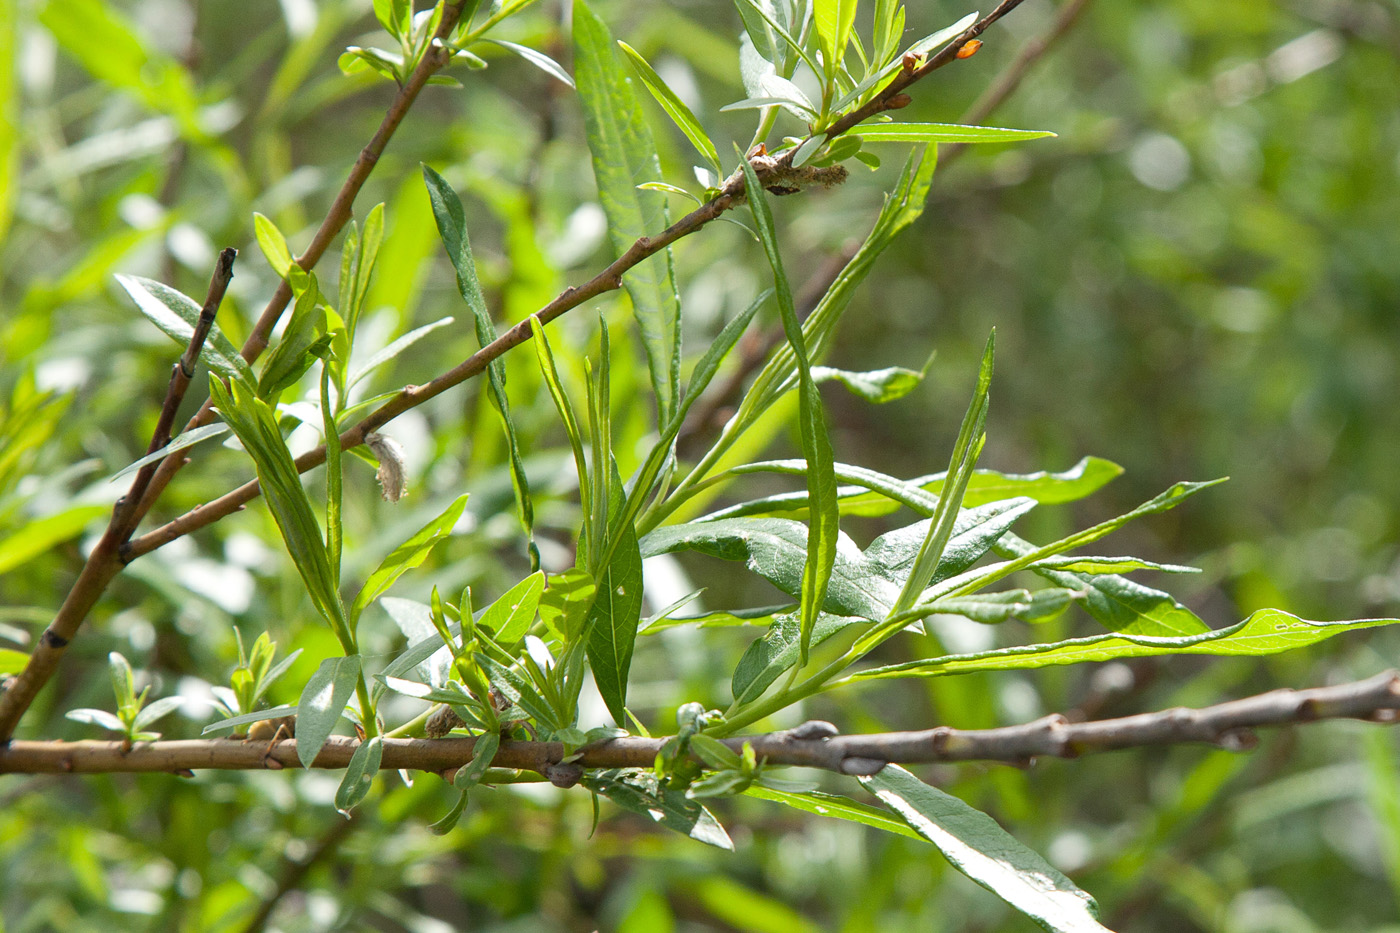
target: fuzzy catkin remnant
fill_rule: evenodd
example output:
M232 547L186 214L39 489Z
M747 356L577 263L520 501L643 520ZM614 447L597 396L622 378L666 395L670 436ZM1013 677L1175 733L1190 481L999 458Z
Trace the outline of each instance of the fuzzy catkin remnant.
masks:
M391 437L375 432L371 432L365 435L365 442L378 461L379 465L376 476L381 486L382 497L387 501L396 502L407 493L405 454L401 445Z

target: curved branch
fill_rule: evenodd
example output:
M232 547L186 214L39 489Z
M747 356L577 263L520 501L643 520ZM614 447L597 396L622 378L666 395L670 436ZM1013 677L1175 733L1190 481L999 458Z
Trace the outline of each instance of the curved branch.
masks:
M1147 746L1205 743L1240 752L1257 744L1252 729L1344 718L1394 724L1400 717L1400 672L1388 671L1366 680L1303 690L1284 689L1198 709L1178 708L1120 718L1074 723L1057 714L1019 725L977 731L940 727L924 731L842 736L830 723L810 722L795 729L723 740L736 753L748 742L759 758L772 765L815 767L851 775L872 775L889 763L996 761L1026 766L1041 757L1075 758L1085 754ZM260 741L216 739L141 743L128 747L118 741L16 742L0 750L0 773L68 773L169 772L187 776L195 769L238 770L300 768L294 739L278 742L271 749ZM411 769L447 774L470 760L475 738L407 739L385 739L381 769ZM644 738L628 736L585 747L574 761L581 768L651 768L669 737ZM561 743L503 741L492 767L549 773L566 755ZM328 769L345 768L359 743L354 738L331 737L311 766Z

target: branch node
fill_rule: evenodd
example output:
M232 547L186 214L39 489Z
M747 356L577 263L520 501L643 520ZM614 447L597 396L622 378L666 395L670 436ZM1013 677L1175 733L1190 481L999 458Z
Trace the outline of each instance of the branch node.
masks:
M1259 743L1258 737L1251 729L1229 729L1218 736L1216 744L1224 750L1235 752L1243 752L1250 751L1257 747Z
M584 768L576 762L562 762L549 765L544 769L543 774L555 787L568 788L575 786L583 776Z
M855 776L872 776L879 773L888 763L884 760L864 757L849 757L841 760L839 767L840 773Z
M835 725L830 722L811 720L787 731L784 735L784 740L808 741L829 739L839 735L839 731Z

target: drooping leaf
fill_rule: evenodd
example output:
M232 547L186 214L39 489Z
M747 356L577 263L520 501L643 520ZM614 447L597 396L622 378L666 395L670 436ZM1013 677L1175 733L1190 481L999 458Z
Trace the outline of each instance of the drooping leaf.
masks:
M664 197L636 189L638 184L662 180L656 149L635 94L619 62L608 29L583 0L575 0L574 11L575 74L584 115L586 133L601 203L608 218L608 227L614 250L620 255L639 237L657 234L670 225ZM646 352L657 403L658 424L669 423L679 399L680 347L680 314L670 250L665 250L629 270L622 279L631 301Z
M653 772L627 769L613 769L587 773L580 781L584 786L632 812L645 816L659 824L703 843L731 851L734 847L731 838L710 811L699 803L686 797L684 792L661 785Z
M559 63L544 53L530 47L507 41L488 37L484 39L511 51L571 88L575 87L575 82L568 74Z
M350 811L366 797L379 770L383 749L383 738L377 735L359 743L347 766L335 796L335 806L338 812L349 818Z
M468 764L458 769L452 782L456 788L465 792L479 784L494 758L500 744L500 734L493 732L488 732L476 737L472 757Z
M201 312L201 306L188 296L159 282L141 277L118 274L116 280L136 303L139 310L183 349L188 346ZM215 323L205 341L200 358L209 368L225 378L239 380L249 385L256 384L256 378L248 364Z
M893 367L867 372L855 372L816 365L812 370L813 379L819 382L836 381L864 400L877 404L884 404L904 397L921 383L926 374L900 367Z
M924 838L904 821L891 816L888 812L839 795L815 791L796 793L780 791L755 784L743 791L748 796L779 803L810 814L847 820L888 832L916 839Z
M1255 612L1248 619L1227 628L1190 636L1167 637L1114 634L1093 636L1052 643L1008 648L908 662L860 672L849 678L853 681L910 676L941 676L982 671L1036 669L1041 667L1164 655L1189 654L1259 657L1311 645L1343 632L1400 623L1395 619L1319 622L1304 620L1280 610L1268 609Z
M953 866L1046 929L1058 933L1104 933L1107 929L1097 922L1098 904L1064 875L1009 834L990 817L958 799L924 783L897 765L887 765L879 774L859 780L923 837L937 846Z
M339 721L358 682L361 674L360 657L354 655L347 657L325 659L313 674L303 690L296 708L297 719L296 740L298 757L304 768L309 768Z
M108 481L112 482L137 471L147 464L161 460L171 454L208 439L226 434L230 428L225 424L211 424L184 431L164 447L133 462L111 476Z
M347 388L352 387L372 373L378 367L390 361L433 332L456 322L452 316L446 316L435 321L417 328L396 339L375 354L360 367L351 373L347 382Z
M283 705L224 719L206 726L201 730L201 735L215 737L232 733L241 726L272 719L277 719L297 712L297 707L292 705Z

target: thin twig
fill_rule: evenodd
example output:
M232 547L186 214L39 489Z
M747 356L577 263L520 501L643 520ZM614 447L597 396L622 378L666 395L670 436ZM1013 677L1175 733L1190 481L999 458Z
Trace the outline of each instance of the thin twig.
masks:
M1393 724L1400 716L1400 672L1388 671L1366 680L1303 690L1284 689L1198 709L1178 708L1120 718L1074 723L1057 714L1020 725L982 730L960 730L946 726L924 731L842 736L830 723L810 722L793 730L725 739L730 748L739 752L746 742L768 764L814 767L846 774L875 774L888 763L995 761L1024 765L1042 757L1074 758L1085 754L1145 746L1205 743L1236 751L1250 750L1257 742L1252 729L1336 719L1356 719ZM295 740L282 741L269 751L260 743L215 739L140 743L128 748L118 741L16 742L0 750L0 772L46 773L183 772L199 769L237 770L299 768ZM384 739L381 768L449 772L470 761L475 738L406 739ZM622 737L583 748L575 763L582 768L652 767L669 738ZM565 755L564 745L551 742L503 741L491 766L548 773ZM344 769L359 743L349 737L332 737L313 761L314 768Z
M1019 87L1034 65L1073 27L1090 0L1069 0L1060 9L1050 27L1042 34L1024 45L1014 58L960 118L959 123L971 125L981 124ZM945 168L968 148L966 144L948 144L940 147L939 154L940 167Z
M118 507L122 512L121 533L115 520L91 553L55 617L20 675L10 680L0 698L0 745L10 740L20 719L54 671L64 650L98 600L130 559L141 554L128 547L130 534L155 503L178 470L187 462L187 457L166 457L146 480L145 493ZM353 202L394 133L430 77L449 62L452 54L443 44L433 43L395 98L371 141L365 146L307 250L295 262L305 270L313 269L350 217ZM241 351L247 362L253 362L268 345L268 338L291 298L290 285L283 279L260 316ZM458 0L447 7L435 36L444 40L456 26L467 0ZM212 405L207 401L185 427L186 431L212 422Z
M24 670L9 682L0 698L0 744L9 739L20 717L57 666L84 618L125 564L121 554L141 514L138 506L158 467L153 462L141 468L126 495L117 501L108 527L89 557L53 622L46 629L26 663ZM174 367L148 453L155 453L170 441L170 428L190 382L197 361L231 279L236 249L222 250L212 276L207 298L184 354ZM164 461L184 458L167 456Z
M743 174L738 170L721 185L721 193L655 236L638 238L618 259L583 285L568 288L535 314L544 325L595 297L621 287L623 274L678 240L693 233L745 201ZM343 451L359 445L366 435L401 414L482 373L491 362L532 337L528 318L515 326L457 366L423 386L408 386L370 415L339 436ZM871 116L905 105L896 99L903 89L956 59L957 50L1020 4L1023 0L1004 0L995 10L960 34L921 67L899 73L887 87L868 104L837 121L826 133L827 138L837 137ZM258 482L251 481L213 501L200 506L132 541L128 554L134 559L237 511L261 493ZM298 457L294 463L300 473L325 463L326 449L324 444ZM789 170L794 149L768 162L758 173L760 179Z

